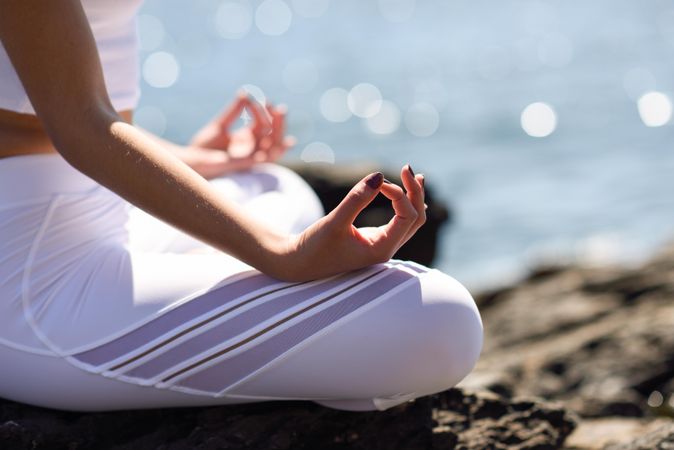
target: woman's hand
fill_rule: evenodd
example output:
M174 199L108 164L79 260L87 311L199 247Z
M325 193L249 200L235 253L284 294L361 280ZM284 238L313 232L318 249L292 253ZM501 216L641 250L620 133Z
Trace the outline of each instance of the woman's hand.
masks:
M213 178L231 172L245 170L260 162L274 162L284 155L287 150L295 144L295 138L285 136L285 124L286 108L282 106L275 107L269 103L263 107L243 92L222 114L211 121L196 134L181 157L193 168L206 178ZM251 125L231 131L232 126L244 111L247 111L252 119Z
M306 229L303 233L291 237L282 261L279 265L280 273L278 277L290 281L306 281L360 268L373 264L388 261L405 242L424 224L426 220L424 198L423 175L414 175L408 164L402 169L401 176L406 192L400 187L384 180L383 175L378 172L370 175L359 182L335 209ZM353 223L357 216L380 192L391 200L395 215L387 224L377 227L356 228Z

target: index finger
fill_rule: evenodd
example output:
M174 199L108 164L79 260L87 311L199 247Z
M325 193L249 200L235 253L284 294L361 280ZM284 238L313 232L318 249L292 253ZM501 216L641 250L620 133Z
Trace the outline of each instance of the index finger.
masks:
M384 237L379 244L384 246L389 254L393 254L405 241L406 236L417 220L418 214L415 208L401 187L389 182L385 182L382 186L380 192L385 196L391 200L395 215L388 223L379 227L383 232Z
M254 133L258 134L267 135L272 129L271 125L271 121L266 112L266 110L263 111L263 107L255 100L247 97L245 100L245 105L246 107L253 117L254 121L254 125L253 127Z
M227 129L235 122L240 115L243 110L247 100L246 94L239 94L237 97L224 112L219 120L221 127Z

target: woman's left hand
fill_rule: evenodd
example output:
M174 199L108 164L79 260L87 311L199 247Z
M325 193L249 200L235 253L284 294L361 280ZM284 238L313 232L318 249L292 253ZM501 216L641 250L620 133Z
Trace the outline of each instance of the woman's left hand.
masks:
M183 157L189 165L206 178L212 178L231 172L245 170L260 162L275 162L296 142L293 137L285 136L285 126L286 108L282 106L275 107L268 103L263 107L245 94L239 96L223 113L204 126L192 139ZM246 110L252 118L251 124L232 131L230 129L237 119Z

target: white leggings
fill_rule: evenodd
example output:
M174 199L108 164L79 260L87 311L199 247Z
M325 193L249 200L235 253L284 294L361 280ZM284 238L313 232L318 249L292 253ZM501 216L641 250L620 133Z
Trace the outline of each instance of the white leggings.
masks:
M59 155L36 155L0 159L0 397L42 406L70 410L102 410L226 404L273 400L310 400L331 407L350 410L382 410L414 398L444 390L456 384L472 370L482 347L482 323L471 296L461 284L442 272L410 262L396 260L313 282L291 283L274 280L230 256L217 251L128 205L125 201L69 166ZM252 214L289 233L298 233L324 213L315 194L294 172L275 164L261 164L252 170L213 181L214 185Z

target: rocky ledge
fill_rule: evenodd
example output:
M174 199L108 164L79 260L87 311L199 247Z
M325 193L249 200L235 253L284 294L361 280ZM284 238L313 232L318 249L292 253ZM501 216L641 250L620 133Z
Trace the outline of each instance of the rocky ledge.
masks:
M83 414L54 411L4 401L0 403L0 447L10 449L97 449L106 448L129 449L324 449L379 449L386 450L457 449L474 450L511 448L525 450L557 449L574 427L574 418L560 406L546 405L532 399L508 399L486 392L470 394L458 389L453 389L437 395L406 403L382 412L344 412L321 407L309 402L272 402L224 407L194 408Z
M477 368L462 385L476 389L487 389L505 396L526 395L557 401L581 417L579 428L567 441L568 448L583 449L674 448L671 443L674 412L674 246L670 246L642 266L629 268L541 267L517 285L484 293L477 298L485 324L485 348ZM654 433L644 448L638 439L650 433ZM669 432L655 432L656 426L669 426ZM668 444L655 444L658 439Z

